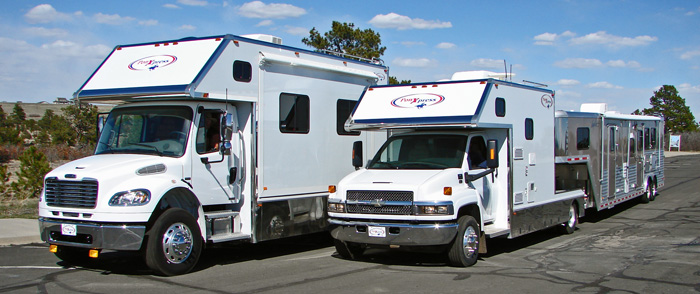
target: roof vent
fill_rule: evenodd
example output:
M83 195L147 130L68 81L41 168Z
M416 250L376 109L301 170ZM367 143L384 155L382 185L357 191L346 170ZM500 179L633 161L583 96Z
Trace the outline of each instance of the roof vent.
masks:
M242 37L268 42L280 45L282 44L282 40L280 37L264 34L249 34L247 35L242 35Z

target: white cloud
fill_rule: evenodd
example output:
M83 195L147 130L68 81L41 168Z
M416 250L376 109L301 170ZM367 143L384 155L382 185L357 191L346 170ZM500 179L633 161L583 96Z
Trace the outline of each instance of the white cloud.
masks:
M417 29L429 29L448 28L452 27L451 22L442 22L438 20L425 20L418 18L413 19L407 16L400 15L392 12L388 14L379 14L373 17L369 22L371 24L379 28L391 28L400 30Z
M27 12L24 16L27 22L32 23L48 23L60 21L69 21L73 18L68 14L59 12L49 4L41 4L34 7Z
M158 20L150 19L149 20L145 20L141 21L138 22L139 25L148 26L154 26L159 24Z
M192 25L183 25L178 28L180 30L191 31L196 29L196 27Z
M623 89L623 87L611 84L611 83L604 81L600 81L602 82L597 82L588 84L587 87L592 88L615 89Z
M697 56L700 56L700 50L694 50L690 51L687 51L681 54L680 58L684 60L692 59L693 58Z
M22 31L27 35L35 36L40 37L50 37L57 38L64 37L68 35L67 31L62 29L54 28L51 29L42 27L29 27L27 28L23 28Z
M502 60L479 58L481 59L476 59L471 61L470 64L472 66L482 68L489 68L504 69L504 61Z
M208 2L206 1L194 0L178 0L177 2L183 5L192 6L204 6L208 5Z
M438 44L435 47L439 49L451 49L456 47L456 45L452 43L446 42L442 42Z
M126 16L127 17L123 17L118 14L114 14L110 15L108 14L98 13L93 16L93 17L96 22L99 23L111 25L119 25L127 23L135 20L135 18Z
M568 58L561 61L554 62L554 66L562 68L591 68L602 67L603 64L600 60L596 59L574 58Z
M407 47L420 46L422 46L426 44L424 42L414 41L404 41L400 43L400 44Z
M581 37L571 39L570 42L573 45L604 45L615 48L627 46L644 46L649 44L658 40L658 38L656 37L646 35L634 37L625 37L608 34L606 31L599 31L598 32L589 34Z
M428 67L434 64L435 62L427 58L409 59L411 58L395 58L392 63L397 66L410 67L417 67L421 68Z
M556 85L563 86L575 86L580 84L580 81L572 79L561 79L556 82Z
M533 38L535 41L534 45L540 45L549 46L554 45L555 41L563 37L573 38L576 34L570 31L566 31L561 34L551 33L547 32L536 36Z
M276 3L266 4L260 1L252 1L244 4L238 8L238 13L244 17L253 18L266 18L281 19L293 17L299 17L306 14L306 10L302 8L289 4L282 4Z
M611 60L606 63L606 65L611 67L626 68L640 68L641 66L640 62L634 61L627 61L627 62L623 60Z
M308 29L303 27L299 27L285 26L285 30L284 31L292 35L299 36L303 36L308 35L309 31Z
M163 5L164 8L175 9L180 9L182 8L174 4L168 3Z
M55 54L64 56L75 57L89 56L100 57L104 57L111 51L110 47L103 45L99 45L83 46L74 42L61 40L58 40L52 43L42 45L41 48L48 50Z
M270 26L274 24L275 23L271 20L264 20L262 21L257 24L256 23L256 27L261 27Z

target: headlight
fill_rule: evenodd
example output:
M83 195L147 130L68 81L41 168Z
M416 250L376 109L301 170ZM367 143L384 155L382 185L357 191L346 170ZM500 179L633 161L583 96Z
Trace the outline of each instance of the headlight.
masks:
M452 212L451 205L429 205L427 206L418 206L418 213L421 214L427 215L442 214L446 215L447 214L452 214Z
M337 212L341 213L345 212L345 209L344 204L340 203L328 203L328 212Z
M139 206L147 204L150 200L150 192L145 189L138 189L118 193L112 196L109 202L109 206Z

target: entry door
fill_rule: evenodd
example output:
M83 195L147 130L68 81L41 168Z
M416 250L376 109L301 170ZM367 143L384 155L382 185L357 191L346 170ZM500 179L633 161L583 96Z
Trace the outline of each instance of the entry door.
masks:
M472 187L478 191L480 196L485 215L484 217L484 221L491 221L494 217L492 212L497 200L497 196L496 185L492 183L492 178L490 174L486 176L471 182ZM487 169L485 164L487 156L486 141L484 137L480 135L476 135L469 138L467 158L468 162L469 174L476 174Z
M608 179L608 201L609 201L615 198L616 186L616 172L617 150L617 126L613 125L608 125L607 129L606 144L604 153L606 162L603 166L607 169Z
M234 131L230 143L230 154L224 154L222 150L221 133L221 120L225 119L222 111L217 109L203 109L198 115L197 120L198 124L195 139L195 147L192 153L192 186L194 191L204 204L224 203L230 201L236 202L240 199L242 173L240 151L241 147L240 138L236 132L238 126L234 126ZM229 113L233 113L233 121L237 122L235 107L229 107Z

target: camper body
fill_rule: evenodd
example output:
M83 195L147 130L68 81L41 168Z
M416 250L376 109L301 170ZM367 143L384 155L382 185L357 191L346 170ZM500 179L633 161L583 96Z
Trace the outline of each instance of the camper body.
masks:
M557 189L566 189L581 188L587 191L586 208L594 208L600 210L611 208L618 204L641 196L644 203L653 200L657 193L657 189L664 185L664 156L663 152L664 140L664 124L662 118L652 116L628 115L607 111L607 105L599 103L582 104L580 112L568 111L556 111L556 161Z
M456 80L424 84L370 87L363 95L346 127L350 130L386 129L392 135L363 169L356 157L358 169L341 180L329 198L328 213L338 252L344 257L355 258L368 246L392 248L429 248L447 251L451 265L468 266L476 262L479 251L485 252L485 238L502 236L512 238L549 227L561 225L569 232L573 232L579 217L583 215L586 195L581 187L573 186L565 190L555 190L555 132L554 91L495 79L487 75L474 79L462 80L467 74L455 74Z
M186 273L193 268L202 249L208 244L230 241L256 242L325 230L327 226L325 210L329 185L337 182L353 168L334 161L351 151L352 141L363 141L371 153L387 136L368 132L346 132L343 127L364 87L386 82L387 68L380 64L327 55L244 37L226 35L122 46L117 46L74 96L85 103L119 103L104 121L94 155L65 164L47 174L39 208L40 235L60 258L71 260L104 250L143 251L148 265L158 274L171 275Z

